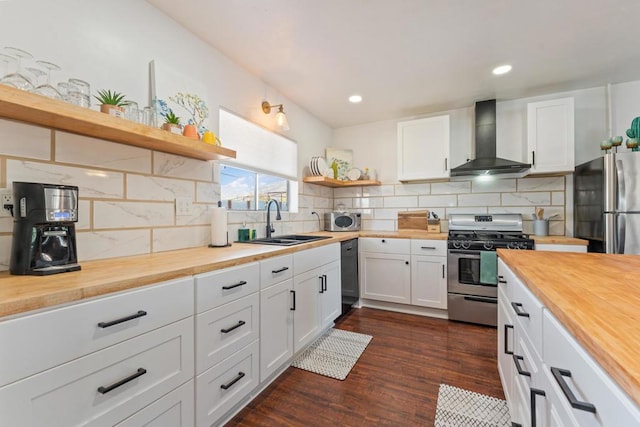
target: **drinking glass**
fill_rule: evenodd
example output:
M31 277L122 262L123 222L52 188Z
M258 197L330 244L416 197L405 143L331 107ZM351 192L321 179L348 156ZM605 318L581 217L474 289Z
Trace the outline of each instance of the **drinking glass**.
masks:
M10 85L22 90L32 90L34 86L31 81L22 70L22 59L25 58L29 59L33 57L31 54L23 50L12 47L5 47L4 50L10 55L16 58L16 71L7 75L3 76L0 82L1 83Z
M53 86L51 84L51 71L56 70L54 71L61 70L59 66L50 62L44 61L36 61L36 63L47 69L46 76L46 83L37 86L32 92L54 99L62 100L63 98L62 94Z
M13 64L16 60L17 59L13 57L5 54L0 53L0 78L4 77L5 75L9 74L9 64Z
M69 87L67 96L66 100L71 103L77 105L88 108L90 107L90 87L89 83L83 80L75 78L68 79Z
M142 118L142 124L155 128L157 127L156 113L152 107L148 106L143 109Z
M127 101L126 105L123 105L125 118L131 121L138 122L139 122L139 110L137 102L133 101Z

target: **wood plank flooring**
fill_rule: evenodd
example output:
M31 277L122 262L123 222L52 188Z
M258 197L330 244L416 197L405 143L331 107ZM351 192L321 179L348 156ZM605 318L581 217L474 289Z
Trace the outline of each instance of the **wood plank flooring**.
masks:
M373 339L344 382L294 368L289 368L235 417L226 426L433 426L439 385L443 383L504 399L497 368L497 330L493 328L380 310L363 308L353 310L337 323L336 328L373 335Z

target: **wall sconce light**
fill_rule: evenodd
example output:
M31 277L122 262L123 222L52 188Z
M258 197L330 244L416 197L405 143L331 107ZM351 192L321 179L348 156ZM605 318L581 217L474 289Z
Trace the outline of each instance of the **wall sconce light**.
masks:
M286 116L283 110L283 104L275 105L270 105L268 101L264 101L261 105L262 107L262 111L266 114L270 114L272 108L278 107L278 111L275 116L277 125L283 130L286 131L290 130Z

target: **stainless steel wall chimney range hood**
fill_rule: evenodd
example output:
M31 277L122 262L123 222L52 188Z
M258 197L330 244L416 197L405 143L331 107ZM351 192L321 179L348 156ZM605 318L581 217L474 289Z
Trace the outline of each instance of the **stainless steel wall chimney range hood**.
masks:
M467 179L482 176L493 176L501 178L520 178L528 174L531 164L522 163L496 157L496 99L478 102L475 105L475 150L476 158L460 166L451 169L450 176L453 180L460 179Z

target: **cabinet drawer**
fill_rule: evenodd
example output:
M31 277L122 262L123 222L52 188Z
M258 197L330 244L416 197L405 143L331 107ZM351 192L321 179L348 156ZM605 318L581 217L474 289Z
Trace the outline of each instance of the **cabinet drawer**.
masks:
M239 266L202 274L195 276L196 302L196 313L200 313L243 297L259 290L260 270L260 266L258 262Z
M260 262L260 285L261 289L265 289L265 288L293 277L293 255L286 255L267 259Z
M340 259L340 246L338 242L333 244L329 244L319 247L298 252L293 254L294 270L294 274L299 274Z
M543 307L539 301L526 287L520 280L513 276L507 285L511 288L512 296L510 299L510 303L514 320L515 321L518 334L526 334L533 346L533 350L536 354L538 358L542 359L542 319Z
M395 254L410 254L411 248L411 239L383 238L361 238L359 241L359 251L364 252L371 252Z
M209 426L213 424L256 388L258 384L258 375L259 363L258 358L260 342L256 341L197 377L196 382L196 416L197 426Z
M154 402L120 423L116 424L115 427L192 427L194 424L195 407L194 390L194 379L185 384Z
M196 372L200 373L213 366L255 340L259 338L259 292L248 296L200 314L196 315Z
M8 320L0 323L0 343L15 343L12 345L0 345L0 385L7 384L123 341L184 318L193 315L193 279L189 277L140 288L92 300ZM120 321L134 316L139 316L125 321ZM121 322L108 326L115 321Z
M189 380L194 375L193 354L193 318L191 317L126 341L0 388L0 400L2 407L0 414L0 426L34 426L63 427L89 424L112 425L124 419Z
M447 256L447 240L429 240L411 239L411 255Z
M519 282L519 280L505 263L502 259L498 258L498 288L503 290L505 294L509 301L512 301L514 297L513 287L516 286L515 282Z
M570 372L570 378L567 374L560 377L575 396L577 400L594 405L596 410L596 414L571 407L572 415L576 418L580 426L633 426L640 425L640 410L610 377L602 369L563 326L557 321L549 311L545 310L543 318L543 324L545 340L543 348L545 365L544 369L551 372L551 368L557 368ZM552 375L552 382L559 386L559 381ZM563 393L560 397L569 400Z

